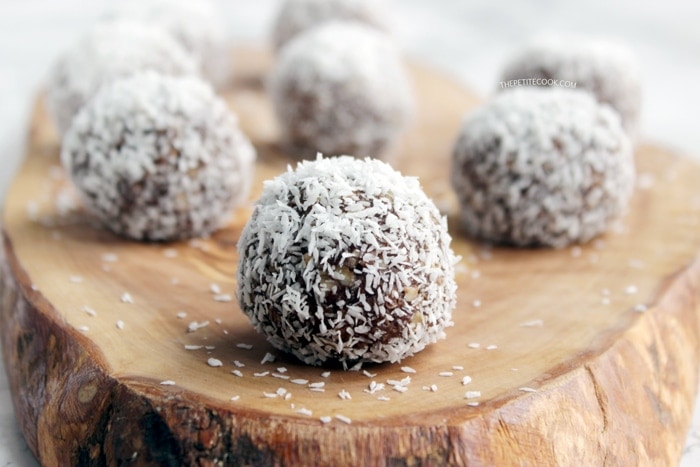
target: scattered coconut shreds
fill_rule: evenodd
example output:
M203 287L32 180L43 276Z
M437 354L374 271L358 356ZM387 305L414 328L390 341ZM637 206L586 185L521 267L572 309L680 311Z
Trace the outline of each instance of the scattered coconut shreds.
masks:
M648 310L648 309L647 305L643 304L639 304L634 307L634 311L640 313L642 313Z
M335 418L342 422L346 424L351 424L352 422L352 420L348 417L344 415L340 414L336 414Z
M209 321L205 321L201 322L194 321L188 324L188 332L195 332L200 329L207 327L210 324Z
M464 367L460 365L453 365L452 369L455 371L463 371L464 369Z
M229 399L232 401L238 401L240 398L240 396L238 395L234 396L233 396Z
M394 386L400 385L401 386L405 386L409 385L412 381L410 376L406 376L406 377L400 380L387 380L387 384Z
M273 377L280 379L287 380L291 378L287 375L274 372L270 375Z
M116 254L112 253L105 253L101 255L101 259L103 262L110 263L114 263L118 261L118 257Z
M257 372L253 374L256 377L265 377L269 375L271 373L268 371L265 371L261 372Z
M344 389L343 389L338 393L338 397L343 400L348 400L352 399L351 394Z
M223 320L219 318L217 318L216 320L215 318L215 323L219 325L222 324Z
M265 364L269 362L271 363L275 361L276 358L275 355L271 354L272 353L267 352L261 361L260 364Z
M74 275L70 275L69 278L70 282L75 283L81 283L83 282L83 278L80 276Z
M453 372L448 371L444 371L437 374L441 377L451 377L453 376Z
M545 324L544 323L542 319L536 319L524 322L519 326L524 327L541 327Z
M222 294L221 293L221 289L219 285L215 283L211 283L209 287L210 292L216 295Z
M263 396L266 398L277 398L278 396L278 394L277 393L273 393L263 392Z
M179 311L176 315L177 318L180 319L184 319L187 315L187 313L183 311Z
M474 343L476 342L468 344L468 347L474 349L479 349L481 347L480 343Z
M325 371L321 373L321 377L326 378L330 377L331 373L330 371Z
M472 399L481 397L481 391L467 391L465 394L465 398L468 399Z
M435 392L439 391L437 385L433 384L429 386L423 386L422 389L426 391Z
M236 369L235 369L231 371L231 374L236 375L234 376L242 377L244 376L242 372L240 370Z
M253 345L244 343L239 343L235 345L237 348L247 350L251 350L253 347Z
M319 418L320 422L324 424L330 423L332 421L332 417L328 416L323 416Z
M378 383L375 381L371 381L367 388L363 391L369 394L373 394L384 389L385 385L382 383Z
M473 407L477 407L479 404L479 402L477 401L470 401L472 402L467 402L467 405Z
M121 320L117 320L116 325L117 328L121 330L123 330L125 327L125 323Z
M397 386L393 386L393 390L398 391L396 392L404 393L408 391L408 387L399 385L395 385Z
M245 367L245 364L243 363L238 360L234 360L234 365L239 368Z
M370 373L369 371L365 370L363 370L362 373L369 378L374 378L376 375L376 373Z
M177 250L169 248L170 249L167 249L163 250L163 256L167 258L174 258L178 256L178 254Z
M300 408L296 410L296 414L297 413L301 415L309 416L309 417L313 415L313 413L311 410L304 408Z
M467 385L472 382L472 378L469 376L464 376L462 379L462 385Z
M477 308L481 307L482 304L480 300L476 299L472 302L472 306L475 308Z
M82 325L84 326L79 326L78 329L79 331L84 332L88 332L90 327Z
M381 401L389 401L391 400L390 397L386 396L380 396L376 398L378 399L376 400Z
M184 347L185 350L199 350L203 348L203 346L201 345L195 345L185 344Z
M316 389L324 389L325 385L325 382L314 382L308 384L308 387L313 390Z
M165 386L173 386L176 384L175 381L169 380L166 380L162 381L158 384Z
M120 299L122 303L131 304L135 303L134 302L132 297L128 292L124 292L121 296Z
M83 306L82 309L86 314L93 317L97 315L96 311L93 309L87 306Z
M294 384L301 385L306 385L310 382L308 380L304 379L296 378L298 379L291 379L290 382Z
M520 387L519 390L523 392L532 393L537 392L537 390L533 388L527 387Z
M220 360L212 357L207 360L207 364L212 367L219 367L223 366L223 362Z
M498 346L494 344L493 344L486 346L486 350L494 350L498 349Z
M417 373L416 370L411 367L407 366L403 366L402 368L401 366L401 371L405 373L410 373L414 374Z
M630 285L625 288L625 294L629 295L633 295L637 293L638 291L638 290L637 286L633 285Z
M203 347L207 350L214 350L216 347L212 345L207 345Z
M233 298L230 294L217 294L219 295L214 295L213 299L217 302L230 302L234 299Z
M277 370L278 373L282 373L283 374L287 372L288 371L286 367L278 367Z

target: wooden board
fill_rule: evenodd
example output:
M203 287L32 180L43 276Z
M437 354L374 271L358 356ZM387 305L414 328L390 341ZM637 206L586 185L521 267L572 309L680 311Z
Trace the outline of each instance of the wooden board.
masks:
M419 103L417 120L395 151L394 164L406 174L420 176L424 188L449 215L454 250L463 257L458 273L458 306L448 338L400 364L368 366L358 373L307 367L273 350L251 327L234 302L216 301L212 283L224 294L235 295L236 242L251 206L240 208L231 224L210 239L170 244L141 244L122 240L95 226L92 219L72 204L73 194L58 163L59 144L39 99L29 134L26 158L7 196L3 214L2 276L0 312L3 351L18 420L32 452L45 465L119 464L124 463L173 465L198 464L432 465L436 464L511 465L671 465L678 462L692 411L699 359L698 314L700 219L699 166L655 146L641 145L636 153L640 180L629 214L608 234L586 245L557 251L490 248L470 241L459 229L448 181L450 151L463 114L478 102L472 94L440 73L414 64L411 68ZM275 146L277 131L261 84L271 57L262 51L241 49L236 56L239 73L226 95L260 153L253 200L260 193L261 183L292 163ZM406 392L398 392L387 382L411 376ZM192 321L210 323L192 333L187 328ZM208 358L221 360L223 367L209 367ZM269 352L277 360L261 363Z

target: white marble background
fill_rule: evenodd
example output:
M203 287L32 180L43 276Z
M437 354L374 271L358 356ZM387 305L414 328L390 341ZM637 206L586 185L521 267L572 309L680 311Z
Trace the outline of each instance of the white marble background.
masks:
M409 55L445 69L474 90L485 95L496 88L501 65L509 55L533 35L543 32L557 32L599 35L621 39L633 47L641 63L644 77L645 105L642 127L643 138L671 147L700 161L700 131L697 114L700 101L700 3L680 0L654 1L597 0L568 3L551 0L509 1L472 0L395 0L395 25L399 37ZM108 0L0 0L0 202L17 166L23 147L31 103L53 59L110 5ZM231 40L261 41L265 39L278 0L218 0L229 27ZM0 368L0 466L35 466L36 462L24 443L13 415L8 386L4 372ZM694 425L688 437L689 443L681 465L688 467L700 465L700 410L696 409Z

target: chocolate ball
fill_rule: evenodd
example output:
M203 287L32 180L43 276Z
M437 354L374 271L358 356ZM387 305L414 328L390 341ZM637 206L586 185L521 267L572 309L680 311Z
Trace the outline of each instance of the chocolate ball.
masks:
M634 187L635 171L631 143L620 122L619 115L608 106L597 102L589 93L562 89L520 88L498 94L493 100L468 116L461 129L454 151L451 176L453 186L459 200L462 223L468 234L489 242L519 246L563 247L576 242L585 242L606 230L610 224L624 213Z
M291 354L307 364L341 363L345 368L365 362L396 362L415 353L444 336L444 329L452 324L451 314L456 302L456 286L454 276L455 257L451 249L446 220L422 190L417 179L403 176L384 162L343 156L300 162L297 167L265 183L264 190L239 240L238 299L241 308L258 331L264 334L273 346Z
M170 77L149 71L105 85L77 115L64 139L61 155L63 164L78 190L87 208L115 233L137 240L165 241L207 235L222 225L230 215L232 208L247 197L255 155L254 149L238 127L237 119L207 83L196 77Z

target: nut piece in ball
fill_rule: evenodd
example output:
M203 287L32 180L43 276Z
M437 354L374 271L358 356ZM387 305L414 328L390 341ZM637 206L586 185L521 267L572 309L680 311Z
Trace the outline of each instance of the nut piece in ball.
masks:
M270 77L269 88L275 112L281 126L283 142L293 154L301 158L313 158L318 151L331 155L352 154L358 157L379 157L402 131L412 114L414 104L412 90L398 51L388 36L361 24L345 22L330 22L302 34L290 42L283 50Z
M150 71L105 85L78 114L63 141L61 158L85 204L106 226L116 233L137 240L165 241L206 235L222 225L235 205L245 199L248 193L255 153L247 138L241 132L236 118L208 84L195 77L169 77Z
M307 364L341 363L346 368L362 362L396 362L415 353L444 336L444 328L451 325L451 314L456 302L454 271L455 257L451 249L446 220L422 190L416 179L403 176L381 161L344 156L300 162L297 167L268 182L238 243L240 257L237 274L239 305L256 329L265 335L273 346L292 354Z
M469 234L485 241L520 246L562 247L577 242L585 242L602 232L624 212L633 191L635 172L631 143L620 122L619 115L606 105L600 104L588 93L563 89L520 88L498 94L492 102L468 116L461 129L454 151L451 177L453 186L459 200L463 225Z

